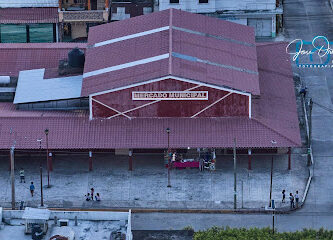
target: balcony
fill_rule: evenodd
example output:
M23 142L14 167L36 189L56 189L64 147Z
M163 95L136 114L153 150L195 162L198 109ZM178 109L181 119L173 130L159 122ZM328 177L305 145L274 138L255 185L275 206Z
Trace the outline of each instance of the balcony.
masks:
M85 11L63 11L59 12L59 16L60 22L106 22L108 19L108 12L105 10L93 10L87 11L89 10Z
M108 19L108 0L73 0L65 1L63 0L59 6L59 18L60 22L106 22Z

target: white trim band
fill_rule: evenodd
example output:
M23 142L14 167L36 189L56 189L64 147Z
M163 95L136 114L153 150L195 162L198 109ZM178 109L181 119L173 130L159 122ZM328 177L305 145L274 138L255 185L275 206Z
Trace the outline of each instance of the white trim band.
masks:
M167 30L171 29L170 28L169 26L165 26L165 27L158 28L146 31L133 34L124 36L122 37L112 39L101 42L96 43L92 46L94 47L98 47L114 43L122 41L139 37L155 33Z
M114 71L124 69L126 68L135 66L140 65L157 61L164 59L168 59L170 54L168 53L166 54L160 55L148 58L122 64L114 66L101 69L89 72L83 74L83 78L85 78L97 75Z

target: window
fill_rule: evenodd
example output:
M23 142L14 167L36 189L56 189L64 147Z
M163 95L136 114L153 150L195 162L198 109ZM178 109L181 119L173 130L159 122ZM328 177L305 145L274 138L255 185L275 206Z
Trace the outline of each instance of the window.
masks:
M199 4L204 3L208 3L208 0L199 0Z
M27 42L26 27L25 25L11 24L0 24L1 32L0 30L1 38L1 42L4 43L23 43Z
M152 7L143 7L143 12L144 16L146 14L152 13Z
M179 0L170 0L170 3L179 3Z

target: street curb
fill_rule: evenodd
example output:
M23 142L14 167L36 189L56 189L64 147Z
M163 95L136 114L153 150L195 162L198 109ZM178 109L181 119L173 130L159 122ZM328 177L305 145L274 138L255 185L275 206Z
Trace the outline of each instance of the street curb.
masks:
M272 214L273 212L272 210L258 209L160 209L138 208L84 208L54 208L50 207L49 210L56 211L98 211L96 212L103 211L107 211L120 212L127 211L131 210L132 213L196 213L219 214ZM284 210L280 209L274 210L275 214L288 214L297 210L297 209L289 209ZM3 210L12 210L9 208L3 208ZM302 207L302 203L301 205L298 209Z
M308 150L308 155L310 156L311 164L312 165L308 166L309 175L306 186L303 196L302 201L300 208L302 208L305 203L306 199L311 183L313 176L313 169L314 161L312 149L312 144L310 144L310 146ZM308 138L308 141L311 141L311 139L309 139L310 132L308 115L307 110L305 104L305 100L303 95L302 98L303 108L306 125L306 130ZM330 0L331 4L333 0Z

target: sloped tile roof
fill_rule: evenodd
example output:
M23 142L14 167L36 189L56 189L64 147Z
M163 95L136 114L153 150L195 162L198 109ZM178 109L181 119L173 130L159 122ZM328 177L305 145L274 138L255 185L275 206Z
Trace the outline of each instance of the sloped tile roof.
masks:
M161 119L143 118L139 118L131 120L119 118L106 120L96 119L91 121L86 117L71 116L63 117L60 112L57 117L44 116L34 117L1 117L0 127L1 131L0 144L0 149L9 149L13 142L16 141L16 148L21 149L38 149L37 138L44 138L44 129L49 129L49 145L50 149L101 149L124 148L166 148L167 140L165 129L169 127L171 129L170 140L170 147L174 148L201 147L226 147L231 148L233 145L233 139L237 138L237 147L247 148L268 147L272 147L271 140L275 140L277 143L275 147L285 147L296 146L298 145L283 136L264 126L256 120L250 120L244 117L232 118L198 118L194 119L182 118L165 118ZM3 105L4 104L0 104L0 109Z
M260 89L261 91L260 98L252 100L252 116L264 125L284 136L295 143L299 143L301 142L300 138L299 125L295 95L295 91L290 59L290 57L285 50L288 43L284 42L262 44L261 42L257 47Z
M19 71L43 68L57 68L59 64L59 60L66 59L69 51L77 46L81 49L86 49L86 43L2 43L0 46L0 75L18 76Z
M58 8L0 8L0 23L3 24L15 24L36 23L58 23L59 21Z

